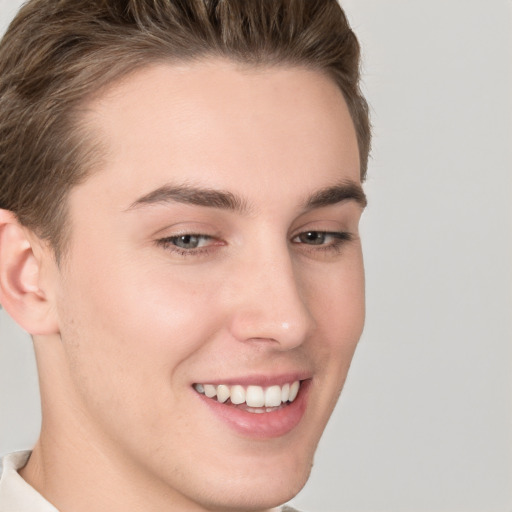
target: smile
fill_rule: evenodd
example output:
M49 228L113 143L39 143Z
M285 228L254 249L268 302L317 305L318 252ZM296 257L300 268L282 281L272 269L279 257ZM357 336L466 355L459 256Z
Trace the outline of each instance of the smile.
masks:
M296 398L299 392L301 382L297 380L283 385L274 385L267 387L255 385L244 386L240 385L228 385L222 384L218 385L204 384L197 383L193 386L196 391L201 394L220 403L224 403L243 407L247 412L258 413L272 412L278 410L284 405L293 402Z
M277 438L291 433L300 423L306 411L312 381L311 377L304 374L304 378L293 377L283 378L278 376L268 380L263 377L252 379L248 377L238 380L234 380L218 384L196 383L192 385L192 391L214 417L231 427L238 434L253 439L266 439Z

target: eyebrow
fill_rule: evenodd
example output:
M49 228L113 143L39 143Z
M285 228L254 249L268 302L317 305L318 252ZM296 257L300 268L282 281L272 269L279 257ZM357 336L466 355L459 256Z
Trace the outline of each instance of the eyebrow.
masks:
M248 203L240 196L228 191L184 185L174 186L169 184L158 188L139 198L129 206L128 211L145 206L175 202L205 207L222 209L246 214L250 209ZM302 203L303 210L309 210L324 207L351 200L356 202L363 208L368 204L364 191L358 183L350 181L346 181L336 185L326 187L315 192Z
M140 206L175 202L200 206L216 208L244 213L248 211L248 205L242 198L228 191L196 187L185 185L179 186L165 185L141 197L131 204L128 210L134 209Z
M304 205L304 209L309 210L324 207L351 200L354 201L364 209L367 205L367 198L360 184L352 181L345 181L336 185L323 188L316 192L305 201Z

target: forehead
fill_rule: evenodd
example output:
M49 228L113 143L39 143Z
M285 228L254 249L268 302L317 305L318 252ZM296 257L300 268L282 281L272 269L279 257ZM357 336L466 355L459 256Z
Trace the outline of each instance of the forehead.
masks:
M304 183L304 189L313 186L319 175L324 176L326 182L337 182L345 178L359 183L359 157L354 127L341 92L333 81L320 72L294 67L241 67L229 61L209 60L183 65L159 64L138 71L112 86L104 94L89 105L86 124L101 141L105 153L100 171L89 180L89 186L107 187L110 201L119 200L119 208L129 206L125 202L172 180L182 183L219 188L250 188L255 193L269 193L269 183L280 182L280 188Z

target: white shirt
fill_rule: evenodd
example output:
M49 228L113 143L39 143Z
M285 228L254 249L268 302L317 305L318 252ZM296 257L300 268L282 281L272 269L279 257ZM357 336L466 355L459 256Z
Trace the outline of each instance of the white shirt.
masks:
M2 460L1 466L2 470L0 478L0 512L58 512L58 510L46 500L19 475L18 470L24 467L30 455L31 451L25 451L21 452L16 452L5 456Z
M24 467L27 462L31 452L29 451L21 451L12 453L4 457L0 464L0 512L60 512L46 500L19 475L18 470ZM284 505L280 512L299 512Z

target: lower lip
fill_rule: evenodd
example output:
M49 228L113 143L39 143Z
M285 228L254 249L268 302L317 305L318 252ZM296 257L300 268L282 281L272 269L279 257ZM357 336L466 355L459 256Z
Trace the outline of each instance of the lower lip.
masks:
M201 394L195 393L213 413L237 432L242 435L247 437L264 439L277 438L285 435L292 431L300 422L306 409L307 399L310 380L301 381L301 386L298 394L295 400L284 407L275 411L260 413L253 413L225 404Z

